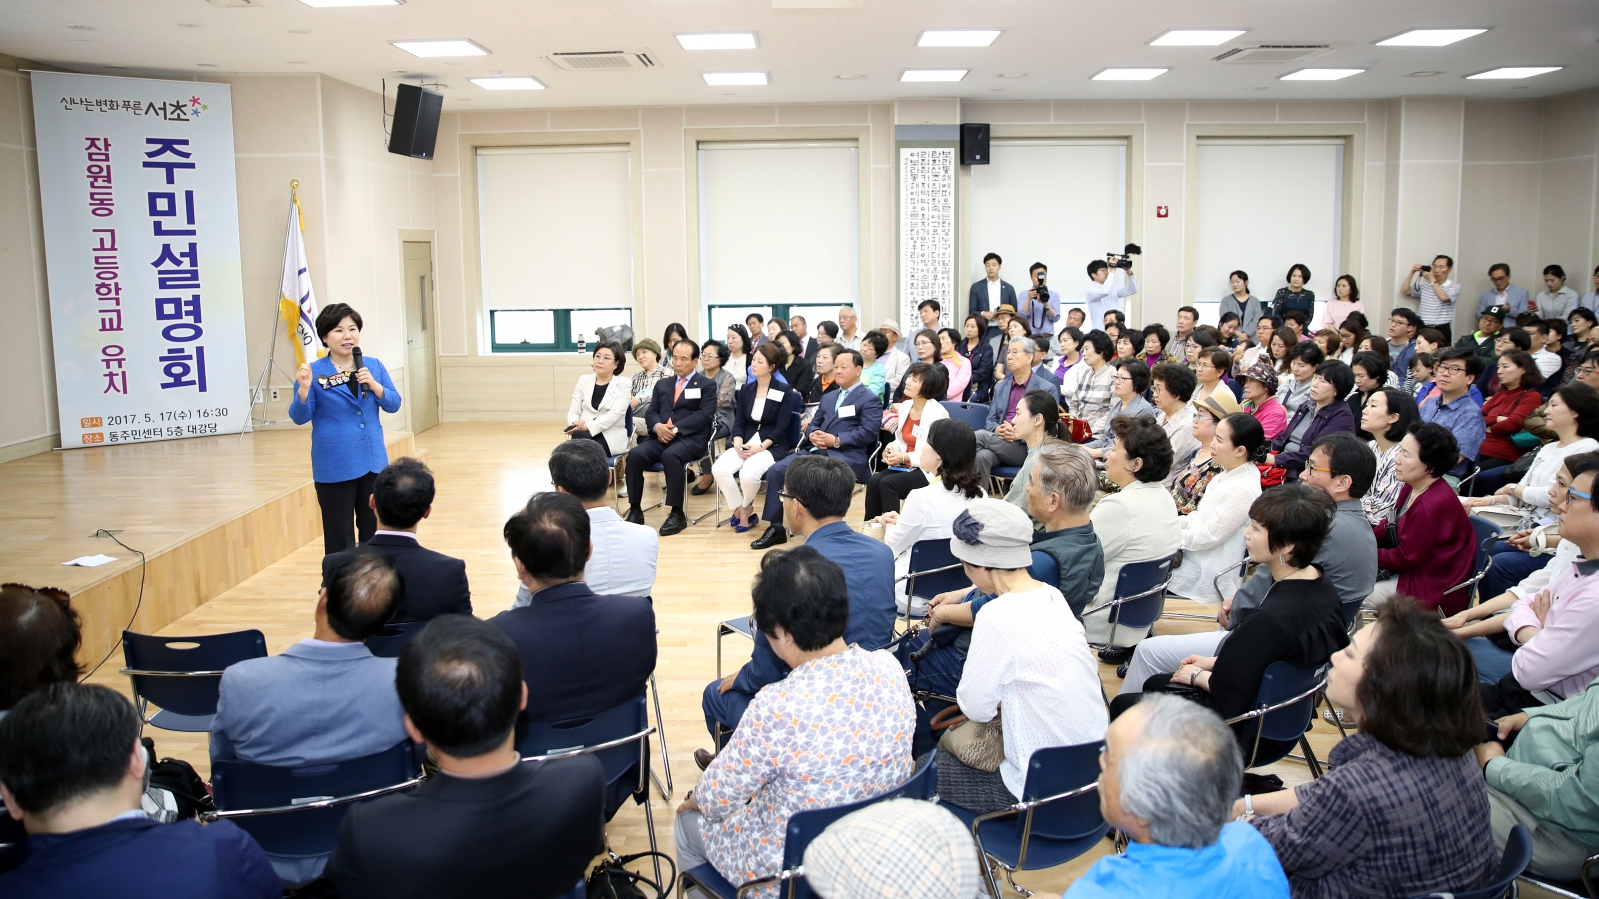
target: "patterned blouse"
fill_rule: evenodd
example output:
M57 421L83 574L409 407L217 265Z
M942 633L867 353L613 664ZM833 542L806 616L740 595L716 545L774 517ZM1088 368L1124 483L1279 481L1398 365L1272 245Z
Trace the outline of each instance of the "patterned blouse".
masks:
M702 814L702 831L709 861L734 885L781 871L787 822L795 812L856 802L885 792L907 781L914 769L911 747L915 724L915 709L903 669L889 652L864 650L853 645L844 651L805 662L780 681L767 685L753 699L728 744L705 771L693 793ZM771 897L776 889L768 886L756 895Z
M1185 516L1191 514L1197 507L1210 481L1223 470L1212 458L1208 458L1203 462L1192 465L1174 482L1171 489L1176 503L1178 514Z
M1377 467L1373 482L1361 500L1363 512L1370 523L1375 525L1391 517L1403 484L1398 480L1395 468L1395 460L1400 444L1396 444L1386 452L1381 451L1374 439L1367 444L1377 457Z

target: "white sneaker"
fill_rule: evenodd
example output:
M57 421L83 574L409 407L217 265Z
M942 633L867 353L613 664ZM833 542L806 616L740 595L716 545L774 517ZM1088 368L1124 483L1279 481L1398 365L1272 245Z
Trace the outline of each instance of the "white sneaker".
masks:
M625 485L618 489L617 496L620 498L628 498L628 492Z

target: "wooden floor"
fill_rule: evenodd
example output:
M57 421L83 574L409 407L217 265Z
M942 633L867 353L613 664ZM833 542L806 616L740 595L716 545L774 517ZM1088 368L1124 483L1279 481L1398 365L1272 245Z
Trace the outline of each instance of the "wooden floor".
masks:
M757 553L747 547L755 533L736 535L729 527L713 528L709 520L680 535L664 539L654 600L660 631L660 656L657 670L675 788L671 801L653 797L655 826L662 851L671 852L673 809L699 776L690 753L708 742L699 705L701 691L716 673L715 623L749 612L749 583L757 567ZM509 607L518 583L499 530L504 522L535 490L550 489L545 459L560 437L550 424L444 424L414 438L437 476L439 492L431 518L424 522L419 536L426 546L466 559L476 613L486 617ZM167 635L208 633L248 628L262 629L272 654L309 635L320 575L321 543L318 538L186 615L160 632ZM187 759L206 777L209 769L205 735L150 730L161 754ZM643 809L629 803L609 826L610 845L621 854L648 848ZM1017 882L1033 888L1063 890L1093 861L1110 850L1109 843L1060 868L1020 875ZM1337 730L1318 720L1311 742L1323 760L1338 738ZM748 657L749 643L735 636L724 641L728 672ZM1294 761L1269 768L1291 785L1308 779L1305 765ZM114 660L90 679L127 692ZM1157 627L1164 634L1205 630L1205 622L1166 620ZM1120 684L1112 666L1101 666L1101 677L1112 696ZM713 496L688 497L691 515L709 509ZM1198 604L1174 602L1171 611L1204 611ZM848 520L859 527L861 510L859 497ZM648 513L649 524L658 525L665 510Z

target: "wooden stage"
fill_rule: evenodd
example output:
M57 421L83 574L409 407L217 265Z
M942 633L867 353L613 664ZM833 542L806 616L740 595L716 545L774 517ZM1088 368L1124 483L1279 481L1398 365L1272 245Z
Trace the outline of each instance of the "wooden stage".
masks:
M244 439L218 438L54 453L0 465L0 577L67 588L76 596L90 635L84 658L96 665L126 624L137 592L137 559L107 540L87 537L98 527L126 528L122 540L151 554L144 604L134 628L172 636L260 628L272 654L311 634L322 556L318 514L310 481L308 434L303 432L264 432ZM501 534L502 522L536 490L549 489L546 456L561 439L559 425L527 423L448 423L416 436L392 435L390 455L426 453L440 490L431 516L419 529L423 545L466 559L476 614L486 618L510 606L518 583ZM707 521L663 541L655 597L661 652L657 669L675 788L670 802L652 792L657 835L662 850L670 853L673 810L699 776L691 752L709 743L700 709L700 693L716 674L715 623L749 612L749 586L759 558L747 545L758 531L740 535ZM161 755L185 758L208 776L207 736L149 729ZM609 826L610 843L620 854L648 849L643 810L629 802ZM1107 843L1062 868L1019 875L1019 884L1060 892L1111 845ZM60 567L60 561L97 551L124 557L98 571ZM118 652L89 679L128 693L128 680L118 675ZM736 636L724 641L727 672L747 659L750 643ZM1319 719L1311 741L1324 760L1339 734ZM1292 785L1309 778L1303 763L1289 762L1268 768ZM1201 621L1165 620L1157 628L1164 633L1193 632L1214 626ZM710 509L714 496L687 497L690 516ZM1120 685L1112 666L1101 665L1101 676L1112 695ZM1170 602L1172 611L1203 611L1196 603ZM848 520L859 528L862 513L859 496ZM647 512L650 525L659 525L665 511Z

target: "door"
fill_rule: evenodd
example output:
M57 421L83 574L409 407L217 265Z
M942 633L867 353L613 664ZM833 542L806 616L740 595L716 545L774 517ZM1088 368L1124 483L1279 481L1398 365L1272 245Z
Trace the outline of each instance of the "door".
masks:
M407 241L403 243L407 341L406 377L409 394L405 401L411 411L411 428L414 433L420 433L437 425L439 420L437 383L431 319L433 302L433 275L431 243Z

